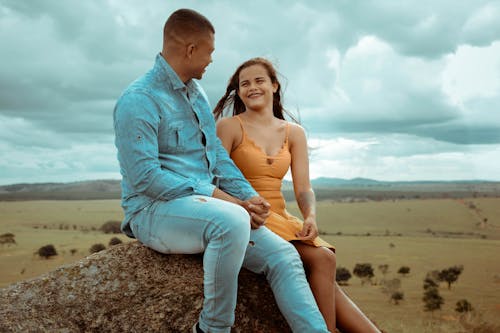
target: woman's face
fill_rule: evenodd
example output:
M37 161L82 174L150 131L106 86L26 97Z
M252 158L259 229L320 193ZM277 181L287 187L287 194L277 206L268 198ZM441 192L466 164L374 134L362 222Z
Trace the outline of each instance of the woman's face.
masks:
M239 75L239 80L238 95L244 104L247 110L259 111L266 108L272 108L273 102L273 94L277 91L278 85L277 83L272 83L269 75L266 69L263 65L257 64L248 67L242 70Z

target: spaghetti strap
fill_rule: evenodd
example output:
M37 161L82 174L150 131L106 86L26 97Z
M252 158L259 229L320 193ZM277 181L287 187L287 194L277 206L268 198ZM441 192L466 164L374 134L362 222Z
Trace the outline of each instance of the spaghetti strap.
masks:
M240 123L240 124L243 128L243 122L239 115L236 115L235 118L237 118Z
M288 143L289 133L290 125L289 127L289 122L286 122L286 129L285 140L285 144Z
M246 135L245 129L244 128L243 121L238 114L237 116L236 114L235 118L237 118L240 124L241 129L242 133L242 142L245 141Z
M245 127L243 127L243 121L238 114L236 117L235 115L236 120L237 118L240 123L241 131L243 134L244 137L245 135Z

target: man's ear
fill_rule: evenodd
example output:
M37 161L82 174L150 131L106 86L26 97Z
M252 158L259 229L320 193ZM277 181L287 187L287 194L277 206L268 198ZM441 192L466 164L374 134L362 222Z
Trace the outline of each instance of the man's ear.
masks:
M196 47L196 45L192 43L188 43L186 47L186 54L187 58L191 59L195 51Z

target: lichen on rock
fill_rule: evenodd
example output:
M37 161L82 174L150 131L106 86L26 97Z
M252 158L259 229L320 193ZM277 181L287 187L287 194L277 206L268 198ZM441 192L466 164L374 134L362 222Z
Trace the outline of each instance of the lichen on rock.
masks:
M149 249L137 242L115 245L107 250L93 254L73 264L64 266L34 279L16 283L0 290L0 332L189 332L193 324L197 321L203 300L203 272L201 255L164 255ZM238 302L235 314L236 320L232 332L291 332L278 309L271 290L264 277L242 269L239 278Z

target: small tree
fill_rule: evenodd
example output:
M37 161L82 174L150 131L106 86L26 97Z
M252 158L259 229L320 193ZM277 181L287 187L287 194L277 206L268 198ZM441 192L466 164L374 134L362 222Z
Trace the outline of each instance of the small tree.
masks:
M424 280L424 282L423 286L424 290L429 290L427 289L436 288L436 290L439 286L437 282L433 279L431 277L427 276Z
M363 263L361 264L357 263L354 268L353 270L353 274L359 278L361 279L362 284L363 286L365 282L370 281L371 283L371 279L374 275L373 269L371 264L369 263Z
M410 268L407 266L403 266L399 268L398 273L403 276L405 276L410 273Z
M39 248L37 252L40 257L47 259L53 256L57 256L57 252L55 248L52 244L48 244L50 245L41 246L43 247Z
M339 284L340 285L347 285L348 283L347 284L348 281L352 276L350 272L347 268L342 267L338 267L336 270L336 280Z
M461 313L467 313L472 311L473 309L472 305L466 299L462 299L462 300L457 301L455 311Z
M89 250L89 251L91 254L94 253L101 251L105 249L105 246L101 243L96 243L98 244L93 244Z
M399 301L403 300L404 298L404 293L399 291L395 291L397 292L392 293L391 298L392 302L393 300L395 305L399 305Z
M454 266L440 271L438 277L439 281L444 281L448 283L448 289L451 289L451 285L452 283L457 281L458 278L463 270L463 266L459 265L461 266Z
M425 290L424 295L422 299L424 303L424 309L425 311L429 311L432 313L436 310L440 309L442 304L444 304L444 299L441 297L437 288L432 287Z
M122 243L122 240L120 238L116 237L112 237L109 242L109 246L117 245Z

